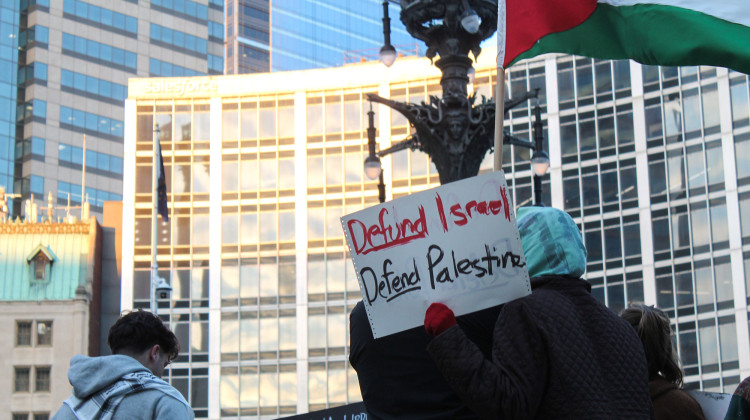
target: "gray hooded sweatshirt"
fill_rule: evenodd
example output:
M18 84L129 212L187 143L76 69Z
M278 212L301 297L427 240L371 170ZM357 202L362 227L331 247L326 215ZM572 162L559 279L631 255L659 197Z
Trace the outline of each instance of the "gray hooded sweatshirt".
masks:
M112 404L99 393L122 380L123 376L135 373L146 378L150 376L158 383L154 388L136 389L128 392L114 408L109 407L113 420L136 420L159 419L192 420L194 416L192 409L177 390L150 374L150 371L135 359L124 355L116 355L97 357L92 358L76 354L71 360L68 376L70 382L73 387L73 396L81 400L87 401L95 397L105 402L104 407ZM74 420L78 418L68 404L70 398L62 406L54 416L52 420Z

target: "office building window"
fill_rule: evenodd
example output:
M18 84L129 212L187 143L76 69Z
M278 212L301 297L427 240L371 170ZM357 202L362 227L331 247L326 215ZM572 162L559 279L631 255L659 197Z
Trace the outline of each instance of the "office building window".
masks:
M36 175L30 175L30 189L31 193L41 196L44 194L44 178L40 176Z
M30 392L30 367L16 367L14 371L14 392Z
M47 78L47 74L48 68L46 64L42 63L35 62L28 65L19 67L18 72L18 84L21 85L25 83L37 80L46 82Z
M78 0L64 0L63 10L65 14L69 14L85 20L97 23L106 28L116 29L133 35L137 34L137 19L131 16L126 15L103 8Z
M122 121L71 108L64 106L60 106L60 123L65 124L97 134L102 134L123 138L123 125Z
M20 31L19 36L19 48L27 47L25 46L29 45L33 45L37 43L47 45L49 41L49 28L39 25L35 25L25 30Z
M203 39L184 32L178 31L153 23L150 24L150 37L152 41L157 41L181 48L191 52L195 52L201 54L207 54L207 41Z
M63 52L77 54L91 60L100 61L106 64L125 68L129 71L135 71L137 68L137 56L135 53L67 33L63 33L62 38L62 44Z
M52 342L52 320L48 321L16 321L16 346L51 346ZM36 341L32 342L32 337L36 336Z
M224 67L223 59L222 57L209 54L208 55L207 57L208 61L208 66L209 70L215 72L219 72L219 73L223 72L223 65Z
M734 78L730 81L730 90L732 107L732 117L734 129L746 126L750 124L750 106L748 90L748 83L746 77Z
M32 330L32 321L17 321L16 326L16 346L31 346L31 342L32 336L31 332Z
M154 58L150 58L149 63L149 72L151 76L178 77L187 77L204 75L204 73L200 72L170 63L159 60Z
M123 162L122 158L91 150L86 150L86 170L101 175L117 178L121 178L123 171ZM66 144L60 143L58 147L59 153L59 161L65 163L65 166L73 167L79 169L83 168L83 149L79 147Z
M740 221L742 238L744 244L750 243L750 192L744 192L739 195ZM750 292L750 288L748 291Z
M169 9L188 16L203 20L208 20L208 7L190 0L151 0L151 6L158 6Z
M21 0L20 5L20 9L21 11L25 11L36 6L40 6L44 7L49 8L49 0Z
M71 89L92 95L113 99L120 102L125 100L127 96L127 86L96 78L65 69L61 69L61 83L62 87Z
M50 392L50 367L35 367L35 392Z
M12 413L12 420L49 420L49 413L45 412L38 413Z
M17 122L21 122L25 123L27 119L38 119L45 122L46 116L46 102L38 99L34 99L24 104L19 104L17 107Z
M37 137L31 137L31 154L34 155L43 157L45 154L45 140L41 138Z
M52 346L52 321L36 321L37 330L36 331L37 335L37 339L36 346Z
M209 37L218 39L219 40L223 40L224 38L224 28L223 24L217 22L213 22L212 21L208 22L209 33Z
M58 202L66 204L68 196L70 196L71 203L80 204L81 200L81 186L76 184L67 183L63 181L58 181ZM122 195L92 188L86 188L86 194L88 194L88 199L92 206L100 208L103 208L103 201L118 201L122 200Z
M746 185L750 184L750 133L745 133L743 134L734 136L735 152L737 175L737 181L739 185Z
M195 413L195 418L207 417L208 397L208 368L193 368L189 375L187 369L170 369L170 374L169 381L185 398L189 402ZM164 380L168 380L165 374Z

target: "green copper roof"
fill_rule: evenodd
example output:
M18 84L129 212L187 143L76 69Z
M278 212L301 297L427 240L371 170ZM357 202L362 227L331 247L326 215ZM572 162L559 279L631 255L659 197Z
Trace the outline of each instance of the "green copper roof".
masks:
M91 242L89 231L94 232L95 228L90 223L42 223L0 222L0 301L70 300L76 298L76 290L80 284L86 286L87 268L94 265L90 261L89 250ZM47 260L51 260L47 268L44 281L36 281L34 274L34 258L39 252L43 253Z

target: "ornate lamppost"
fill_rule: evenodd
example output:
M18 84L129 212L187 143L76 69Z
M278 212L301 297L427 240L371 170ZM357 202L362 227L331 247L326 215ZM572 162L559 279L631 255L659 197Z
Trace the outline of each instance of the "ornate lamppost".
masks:
M503 131L503 143L526 148L533 150L531 165L534 176L534 206L544 206L542 199L542 178L546 174L550 164L549 156L543 148L543 124L541 120L541 107L538 102L539 88L533 92L528 92L520 99L506 103L506 111L533 97L537 99L533 112L535 120L533 124L533 142L513 136L507 131ZM378 188L379 192L379 199L381 203L385 201L385 188L380 157L408 148L415 150L419 149L419 143L413 136L386 149L376 152L376 129L374 125L374 114L371 104L368 114L369 125L367 130L369 155L365 160L364 166L365 174L369 179L379 178Z
M414 104L397 102L372 94L367 95L370 101L384 104L403 114L415 129L415 133L402 144L398 144L391 149L411 148L421 150L429 155L436 167L442 184L476 175L487 151L493 147L495 112L495 103L483 97L481 103L475 105L476 97L467 93L469 75L473 69L469 52L476 58L481 52L479 44L495 32L497 23L497 2L492 0L401 0L401 20L410 34L427 45L426 56L432 60L437 54L441 57L434 63L442 72L441 84L443 91L442 99L431 96L428 103ZM381 51L381 60L387 65L392 63L395 52L389 41L390 25L388 15L388 2L384 0L384 31L386 44ZM528 99L528 97L506 103L506 110Z

